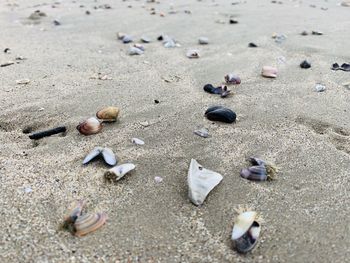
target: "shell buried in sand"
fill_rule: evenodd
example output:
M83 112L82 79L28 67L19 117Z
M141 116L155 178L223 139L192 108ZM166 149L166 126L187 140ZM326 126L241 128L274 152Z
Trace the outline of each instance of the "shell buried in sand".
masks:
M131 171L135 169L136 166L134 164L130 163L124 163L126 164L119 165L112 168L107 171L104 175L105 179L110 180L117 181L121 179L125 175Z
M195 159L192 159L190 165L188 172L188 177L189 197L192 203L198 206L202 204L212 189L220 183L223 178L221 174L212 171L202 167Z

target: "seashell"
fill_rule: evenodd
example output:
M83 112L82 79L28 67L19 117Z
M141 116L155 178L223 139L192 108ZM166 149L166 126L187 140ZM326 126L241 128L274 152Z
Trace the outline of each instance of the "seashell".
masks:
M229 109L221 106L214 106L209 108L208 108L205 113L205 115L209 120L214 121L219 121L229 123L233 123L236 119L236 113Z
M304 31L301 32L301 35L304 36L308 35L308 32L304 30Z
M133 55L141 55L145 52L144 51L136 47L130 47L128 53L128 54L132 56Z
M254 48L258 47L255 43L251 42L248 44L248 47Z
M198 50L188 50L186 54L187 57L190 58L199 58L200 56Z
M324 92L326 90L326 86L321 84L316 84L315 89L316 92Z
M150 38L146 36L143 36L139 39L144 43L150 43L151 42Z
M237 219L235 221L231 236L231 240L235 240L243 236L250 228L256 219L257 217L257 213L254 211L247 211L238 215Z
M189 199L197 206L203 204L203 203L207 196L213 188L219 184L223 178L221 174L212 171L202 167L195 159L192 159L190 165L188 173Z
M222 98L227 97L230 93L231 91L227 89L227 86L221 86L216 88L212 85L211 84L207 84L203 87L204 91L205 91L212 94L220 94Z
M241 177L249 180L258 181L274 180L276 178L277 168L273 165L264 161L264 160L254 157L249 158L249 159L252 165L251 167L242 169L240 173Z
M341 6L348 7L350 7L350 1L348 0L344 1L342 1L341 4Z
M122 41L124 44L129 43L133 41L132 37L128 35L125 35L122 39Z
M96 113L96 117L100 119L104 122L115 122L117 119L120 111L118 107L117 107L109 106L111 107L107 107L100 110Z
M119 165L112 168L105 172L104 177L108 180L112 180L117 181L119 180L125 175L129 172L133 170L136 166L134 164L130 163L124 163L126 164Z
M117 33L117 37L120 41L121 40L126 36L126 33L120 32Z
M132 138L132 143L139 145L143 145L146 143L142 140L137 138Z
M105 223L107 219L107 215L104 213L98 213L94 214L86 214L78 217L74 224L74 234L79 237L83 236L100 228Z
M164 36L163 46L166 48L172 48L176 47L176 43L175 40L167 36Z
M306 69L307 69L311 67L311 64L306 60L305 60L301 62L300 67Z
M261 75L268 78L276 78L278 72L276 68L269 66L263 66Z
M139 49L143 51L145 51L145 49L143 45L137 43L133 45L135 46L134 47Z
M258 239L260 235L261 229L261 228L260 224L256 221L255 220L247 232L242 236L234 241L234 245L237 252L244 254L249 252L250 251L255 247L258 242Z
M24 79L20 80L16 80L16 83L21 85L25 85L30 83L30 80L28 79Z
M323 32L319 31L312 31L312 35L323 35Z
M241 79L236 75L234 73L230 73L228 74L224 77L227 84L239 84L241 83Z
M95 134L101 131L102 127L102 126L99 120L94 117L90 117L90 118L81 123L76 127L81 134L86 135L90 135Z
M204 138L208 138L209 137L209 133L208 129L204 128L201 129L193 131L195 132L193 133L199 136Z
M350 71L350 64L348 63L344 63L340 66L341 68L341 70L346 71Z
M198 40L199 44L204 45L209 44L209 39L206 37L200 37Z
M64 217L64 221L66 225L74 223L79 216L81 215L83 207L84 207L85 203L83 200L79 200L79 201L74 202L68 210L68 212Z
M266 162L263 160L256 157L250 157L249 160L253 165L266 165Z
M102 156L105 162L110 165L112 166L117 164L117 160L112 150L109 148L95 147L85 158L83 161L83 164L87 164L88 163L92 160L99 156Z

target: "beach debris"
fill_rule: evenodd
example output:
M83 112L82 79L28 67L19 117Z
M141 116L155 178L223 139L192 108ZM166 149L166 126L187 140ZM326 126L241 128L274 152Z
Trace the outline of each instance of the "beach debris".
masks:
M146 36L143 36L140 38L141 42L146 43L150 43L151 41L151 39L150 38Z
M202 205L207 196L213 188L219 184L223 179L222 175L216 172L207 169L201 166L195 159L191 159L190 168L189 166L188 175L189 198L193 204L198 205L196 206Z
M232 111L232 110L222 106L211 106L213 107L209 107L205 112L205 116L208 117L206 118L212 121L218 121L227 123L231 123L235 122L236 118L236 113Z
M117 160L114 153L113 152L110 148L104 147L106 148L100 147L96 147L84 158L83 163L84 165L88 163L92 160L98 157L102 157L104 160L108 165L113 166L117 164Z
M85 201L77 201L72 205L67 214L64 218L63 228L68 230L74 235L80 237L92 232L102 227L105 223L107 219L107 215L104 213L88 214L82 215L82 210L85 204Z
M119 165L112 168L105 172L104 176L106 180L112 181L116 181L115 182L119 180L126 175L126 174L135 169L136 166L134 164L130 163L124 163L126 164Z
M234 19L230 19L229 22L231 24L237 24L238 22L238 21Z
M301 35L304 36L308 35L308 32L305 30L301 32Z
M199 52L198 50L190 49L192 50L188 50L186 53L186 56L189 58L198 58L200 57Z
M30 80L28 79L24 79L20 80L16 80L16 83L20 85L25 85L30 83Z
M102 125L98 119L94 117L91 117L86 120L82 122L76 127L79 132L84 135L90 135L95 134L101 131L102 127Z
M323 35L323 32L319 31L312 31L312 35Z
M90 75L90 79L106 80L112 80L112 77L110 77L106 74L99 72L98 73L94 73L91 77Z
M209 39L206 37L199 37L198 42L200 43L198 44L204 45L209 44Z
M275 39L275 42L280 44L280 43L284 42L287 38L287 36L283 34L281 34L273 33L272 36L273 39Z
M315 87L315 91L318 92L324 92L326 90L326 86L321 84L316 84Z
M132 138L132 143L136 144L137 145L143 145L146 143L142 140L137 138Z
M227 86L223 85L215 88L212 84L207 84L203 87L204 91L205 91L212 94L220 94L220 95L222 98L227 97L230 93L232 91L228 90Z
M241 79L235 74L234 73L230 73L226 75L225 76L224 78L227 84L235 84L237 85L241 83Z
M26 192L27 194L32 192L33 191L31 187L25 187L24 190L25 194Z
M88 10L86 10L85 13L86 15L90 15L92 13Z
M218 19L214 21L216 22L214 23L222 24L226 24L225 20L219 19Z
M121 40L127 35L127 34L123 32L119 32L116 34L118 39Z
M254 48L258 47L255 43L251 42L248 44L248 47Z
M334 70L339 70L346 71L350 72L350 63L343 63L340 67L338 63L335 63L333 64L331 69Z
M249 160L252 165L251 167L242 169L240 173L241 177L249 180L256 181L261 181L272 180L276 179L277 168L272 164L268 163L261 159L254 157L250 157Z
M29 136L30 139L34 140L38 140L42 138L46 137L60 133L65 133L67 129L66 128L65 126L62 126L51 129L34 133L30 135Z
M42 17L46 17L47 16L46 13L43 12L39 10L34 11L31 15L30 13L30 16L27 18L33 20L38 20L42 18Z
M208 138L209 137L209 133L208 129L204 128L200 128L202 129L195 130L194 133L195 134L199 136L204 138Z
M262 220L261 219L258 214L254 211L241 211L235 220L231 236L231 240L233 241L233 245L237 252L242 253L247 253L255 247L258 242L261 230L261 224L258 222Z
M348 0L343 1L341 2L341 6L348 7L350 7L350 1Z
M24 60L28 59L22 56L18 56L14 59L17 60L21 61Z
M4 67L12 65L16 62L12 61L8 61L6 62L5 62L1 64L0 63L0 67Z
M311 63L310 63L306 60L305 60L301 62L300 67L304 69L307 69L311 67Z
M128 35L125 35L122 39L122 41L124 44L129 43L133 41L132 37Z
M61 22L57 20L54 20L53 23L56 27L57 26L61 25Z
M159 100L155 99L154 102L155 104L159 104L161 102Z
M134 46L132 47L130 47L128 53L128 54L132 56L133 55L141 55L145 52L143 50Z
M163 180L163 178L158 176L155 176L154 179L156 183L161 183Z
M342 84L343 86L349 90L350 90L350 82L346 82Z
M270 78L276 78L277 76L278 71L277 68L275 68L271 66L263 66L262 71L261 73L263 77Z
M175 39L172 38L168 36L165 35L163 36L158 37L158 41L160 39L162 39L163 43L163 46L166 48L175 48L177 45Z
M140 124L140 125L144 127L147 127L151 124L147 121L143 121L138 123Z
M10 48L5 48L4 51L4 53L8 53L7 54L11 53L11 52Z
M118 115L119 117L120 110L118 107L110 106L105 108L104 108L100 110L96 113L96 117L104 122L113 122L117 121Z

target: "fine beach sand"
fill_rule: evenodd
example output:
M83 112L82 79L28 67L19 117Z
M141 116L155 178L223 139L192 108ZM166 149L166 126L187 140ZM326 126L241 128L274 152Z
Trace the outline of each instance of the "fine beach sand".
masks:
M176 14L169 14L171 1L161 0L159 4L142 1L100 0L62 1L53 8L51 0L2 0L0 6L0 63L22 56L28 59L0 69L0 192L0 262L340 262L347 262L350 257L350 90L341 84L350 81L350 72L333 71L329 68L334 62L350 62L350 7L339 6L340 0L291 1L283 0L283 5L266 0L245 0L234 6L227 0L172 0ZM252 252L242 257L231 248L230 236L236 212L234 208L247 205L261 214L264 219L260 242ZM86 212L107 212L109 221L102 228L82 238L77 238L59 228L67 208L76 199L87 200ZM192 157L205 167L221 173L224 179L208 196L202 207L196 207L188 200L187 171ZM83 166L82 159L96 146L106 146L113 149L121 163L134 162L137 170L116 184L103 182L103 173L109 168L99 161ZM246 158L253 154L276 164L280 171L277 181L256 183L240 178L239 170L248 166ZM105 125L101 133L90 136L80 135L75 127L82 120L95 115L97 110L109 105L121 108L120 121ZM230 87L234 94L226 99L203 92L203 84L220 85L228 72L235 72L243 80L240 85ZM136 41L144 34L153 39L142 56L128 56L128 44L124 45L115 38L118 31L129 33ZM233 124L213 123L204 117L205 110L212 105L225 105L237 113L237 121ZM32 142L22 129L38 131L66 124L68 130L65 136L57 135ZM173 36L182 46L167 50L155 39L162 33ZM261 78L260 73L262 65L276 66L279 71L277 79ZM34 25L27 17L38 8L48 15ZM205 139L193 134L194 129L206 127L212 137ZM185 55L189 48L200 49L200 59L188 59ZM270 37L274 32L288 36L284 43L278 44ZM325 35L300 36L303 31L321 30ZM197 44L199 36L209 37L210 45L202 46ZM132 136L145 140L145 146L136 146L131 143ZM309 69L301 69L298 64L307 58L313 66ZM109 75L110 80L90 79L98 72ZM316 83L322 83L328 89L318 94L314 89ZM100 4L110 4L112 9L92 9ZM28 85L15 84L20 79L31 79ZM240 22L234 25L227 23L231 15ZM255 42L259 48L248 48L248 42ZM161 183L154 182L155 175L164 178ZM54 18L61 22L60 26L53 26ZM3 52L4 48L11 48L10 55ZM153 6L158 14L150 15ZM147 121L150 125L146 127L140 124ZM214 22L222 19L226 24Z

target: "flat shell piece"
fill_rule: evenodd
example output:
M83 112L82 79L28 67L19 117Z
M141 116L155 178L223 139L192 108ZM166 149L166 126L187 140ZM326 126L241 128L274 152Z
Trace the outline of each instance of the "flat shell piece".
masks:
M236 220L232 231L231 239L234 240L235 240L243 236L250 228L256 219L257 215L258 214L254 211L247 211L249 212L244 212L239 215Z
M189 196L190 200L197 206L203 204L203 203L207 196L213 188L219 184L223 178L221 174L207 169L202 167L195 159L192 159L190 165L188 172L188 176Z
M132 143L139 145L143 145L146 143L142 140L137 138L132 138Z
M134 164L130 163L124 163L126 164L119 165L112 168L107 171L104 175L106 179L118 181L119 180L125 175L136 167Z
M204 138L208 138L209 137L209 133L208 129L204 128L202 128L198 130L193 131L195 132L193 133L199 136Z
M95 147L85 158L83 161L83 164L87 164L88 163L95 158L100 155L103 150L103 148L101 147Z

